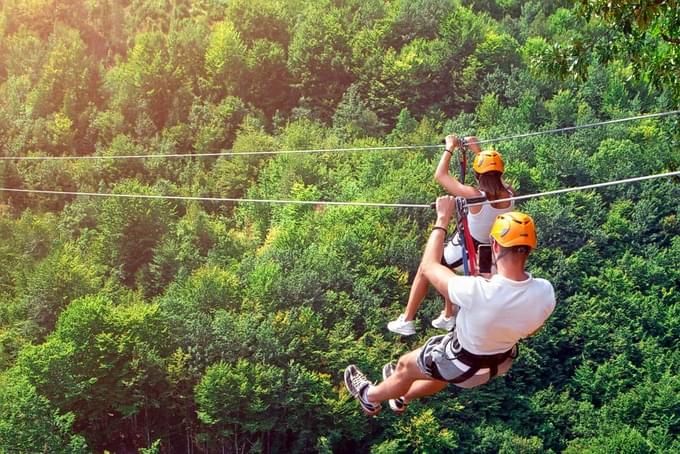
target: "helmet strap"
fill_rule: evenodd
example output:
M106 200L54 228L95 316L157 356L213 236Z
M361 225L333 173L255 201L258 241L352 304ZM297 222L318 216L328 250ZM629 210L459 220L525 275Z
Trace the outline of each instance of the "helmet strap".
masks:
M493 263L496 264L499 260L503 258L507 255L513 253L525 254L528 258L529 253L531 252L531 248L527 246L508 247L504 247L499 245L501 250L499 254L492 254L493 259ZM497 244L499 244L494 240L492 241ZM493 253L493 247L492 250Z
M500 260L510 253L510 249L509 248L501 247L501 250L499 254L497 255L494 254L494 264L495 264Z
M503 249L497 242L493 237L491 237L492 263L495 267L496 266L499 259L504 255L503 250ZM496 254L495 249L497 245L501 251L498 255Z

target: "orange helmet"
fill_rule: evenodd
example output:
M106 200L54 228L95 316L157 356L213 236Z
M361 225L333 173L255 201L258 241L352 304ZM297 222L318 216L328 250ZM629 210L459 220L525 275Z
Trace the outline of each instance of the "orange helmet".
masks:
M504 172L504 164L500 154L494 150L487 150L479 153L475 158L473 164L473 170L479 174L482 174L493 171Z
M523 213L514 211L502 214L497 217L490 231L490 236L503 247L526 246L536 249L537 241L533 219L529 216Z

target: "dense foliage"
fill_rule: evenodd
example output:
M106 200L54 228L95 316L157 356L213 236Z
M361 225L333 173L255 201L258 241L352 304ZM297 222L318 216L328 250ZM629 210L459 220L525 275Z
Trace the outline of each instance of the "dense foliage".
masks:
M0 452L351 452L596 453L680 452L680 184L667 179L531 200L520 206L538 222L540 248L531 258L531 273L552 280L559 298L556 311L540 334L522 343L520 358L507 376L475 390L449 390L412 405L401 419L388 413L366 420L340 383L344 366L354 362L377 380L381 365L418 346L433 330L428 324L442 306L433 292L420 312L420 331L410 339L396 338L384 326L403 309L432 216L428 210L184 202L179 200L102 198L0 192ZM165 154L415 145L409 150L185 158L0 161L0 187L89 192L280 199L427 203L442 191L431 179L440 152L416 146L438 143L445 132L493 137L678 108L677 79L620 52L603 59L593 55L580 68L584 79L559 78L565 63L554 50L594 39L613 39L619 50L654 48L656 65L678 53L677 34L677 11L660 10L631 35L618 1L605 18L623 27L619 34L572 2L423 0L131 0L0 0L0 155L6 157ZM677 118L636 122L499 143L514 188L527 193L674 170L680 165Z

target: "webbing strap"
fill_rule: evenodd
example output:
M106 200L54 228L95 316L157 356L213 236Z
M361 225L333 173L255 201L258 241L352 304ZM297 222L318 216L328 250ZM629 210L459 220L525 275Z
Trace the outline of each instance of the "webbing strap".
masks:
M462 239L461 245L464 275L472 275L477 275L476 256L474 242L470 234L467 216L468 212L466 199L460 196L456 198L457 220L458 237Z
M468 252L468 258L470 275L476 276L478 274L477 270L476 261L476 249L473 240L469 231L467 213L464 218L465 230L465 238L466 248Z
M476 254L473 240L469 232L467 216L467 207L466 200L461 197L456 197L457 215L457 225L459 237L463 239L461 243L462 256L464 275L477 275L476 262ZM467 142L461 137L459 148L460 178L460 183L465 184L467 165Z
M465 224L466 216L464 213L464 199L461 197L456 197L456 224L457 232L460 243L461 253L464 275L469 275L469 271L467 254L467 250L465 238L465 234L466 228Z
M461 375L450 381L452 384L461 383L472 377L474 375L482 368L488 368L489 370L490 379L494 378L498 373L498 366L507 359L513 356L516 346L507 351L499 354L491 355L476 355L466 351L465 349L461 349L456 355L456 359L467 365L469 369Z
M461 256L463 267L464 275L467 276L471 273L469 273L469 268L467 250L464 239L460 244L461 250ZM465 231L461 228L460 230L459 228L459 238L465 235L461 232Z
M467 218L467 207L465 198L458 196L456 199L457 221L457 227L458 235L461 240L461 248L464 274L467 276L475 273L474 244L469 234L469 230Z
M460 173L460 183L465 184L466 173L467 167L467 151L466 144L463 140L458 150L459 155Z

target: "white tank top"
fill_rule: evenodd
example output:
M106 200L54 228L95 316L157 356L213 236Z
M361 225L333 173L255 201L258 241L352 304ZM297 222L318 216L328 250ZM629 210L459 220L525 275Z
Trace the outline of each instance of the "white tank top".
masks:
M506 208L497 209L490 204L484 204L478 213L474 214L470 212L468 215L468 225L471 236L478 241L482 243L489 243L489 234L495 220L498 215L513 211L514 205L514 201L510 201L510 205ZM484 191L480 191L483 198L487 196ZM514 194L508 189L510 196L514 196Z

